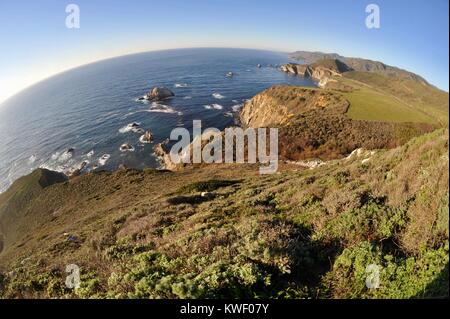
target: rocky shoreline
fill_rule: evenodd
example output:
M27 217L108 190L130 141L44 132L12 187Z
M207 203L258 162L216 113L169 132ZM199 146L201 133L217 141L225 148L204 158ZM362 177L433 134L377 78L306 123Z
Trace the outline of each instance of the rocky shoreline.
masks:
M293 121L305 121L305 117L314 114L313 121L308 121L309 125L316 125L320 126L331 121L328 117L332 116L335 122L345 126L332 134L338 134L342 131L349 130L349 134L357 134L362 139L356 143L348 141L343 145L339 145L340 150L333 150L336 156L345 156L359 146L372 147L381 147L386 144L384 140L391 138L387 136L383 137L383 141L370 142L370 134L363 131L372 131L371 123L353 122L344 116L351 104L338 92L352 92L353 88L344 79L344 74L354 69L338 58L328 57L312 61L308 64L287 63L278 67L280 71L293 75L312 79L317 82L318 88L311 88L283 86L276 85L258 94L243 104L243 108L235 114L236 118L236 125L243 128L254 127L252 128L274 126L282 128L289 126ZM282 142L291 147L299 147L301 153L307 149L313 150L312 155L330 136L326 135L319 137L313 135L323 133L320 129L313 127L309 130L305 128L301 130L306 132L305 141L295 146L290 141L294 130L298 123L285 130L285 137L282 129ZM173 163L170 156L169 141L165 140L153 146L154 154L160 164L160 168L174 171L186 166ZM156 103L174 97L174 93L166 87L157 86L152 88L143 96L138 99ZM308 162L299 162L300 158L295 158L283 157L287 154L292 154L291 150L282 150L280 159L288 163L295 163L307 167L320 165L315 156L300 159ZM153 136L151 132L143 129L137 123L123 129L141 133L139 141L144 144L153 143ZM121 152L131 152L135 149L132 144L126 143L120 147ZM80 175L85 165L66 175L72 177ZM386 131L395 130L392 125L384 124ZM326 122L319 125L320 119ZM300 133L295 133L298 139ZM235 74L229 71L229 75ZM397 143L392 142L391 146ZM399 128L405 130L409 128Z
M350 70L346 65L338 60L324 60L319 62L311 64L305 64L289 63L281 66L281 71L294 75L303 77L310 78L316 81L318 86L323 88L327 86L330 82L338 82L332 77L341 77L342 73Z

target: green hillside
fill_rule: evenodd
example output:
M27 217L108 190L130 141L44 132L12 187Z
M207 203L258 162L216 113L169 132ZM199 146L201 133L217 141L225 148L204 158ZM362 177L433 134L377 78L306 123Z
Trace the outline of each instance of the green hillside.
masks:
M28 204L42 193L44 189L54 184L63 182L67 180L65 175L44 169L38 169L26 176L22 177L15 181L11 187L5 192L0 195L0 252L10 244L15 241L20 234L18 234L20 225L16 221L22 219L26 214L26 208Z
M365 59L344 57L337 54L330 54L319 52L298 51L291 54L291 58L305 62L313 69L319 66L340 73L340 76L336 76L326 84L327 88L345 92L350 104L348 115L353 119L377 121L414 122L434 123L443 126L448 126L449 108L449 94L431 85L422 77L411 72L379 62ZM323 73L315 76L324 77Z
M350 118L360 120L399 122L417 122L437 124L437 120L429 115L409 106L400 100L383 92L372 89L368 87L361 86L360 88L352 92L344 93L344 95L350 103L350 106L347 114Z
M319 83L317 89L278 85L265 90L246 102L240 114L240 123L244 128L279 127L279 171L274 175L259 175L259 164L173 165L174 171L149 169L139 170L122 168L112 172L96 171L67 179L64 175L41 169L19 179L0 198L0 298L449 298L449 209L448 94L430 85L418 75L378 62L332 55L317 61L321 53L296 53L316 63L306 66L291 64L282 71L299 75L299 70ZM75 263L81 270L81 286L75 290L65 287L66 266ZM376 289L366 288L367 270L371 264L379 270L380 286Z
M398 78L393 76L389 77L375 73L363 72L345 72L343 81L348 84L357 87L359 90L348 95L349 100L353 100L353 106L350 106L349 115L361 119L382 119L398 121L417 121L433 122L448 126L449 102L449 98L448 93L440 90L430 85L421 82L405 79Z
M187 168L179 172L123 170L87 174L47 188L37 197L23 204L28 214L16 220L23 232L17 240L0 254L0 297L200 298L236 297L309 298L395 298L448 297L448 130L441 130L414 139L400 148L355 154L347 159L338 160L312 170L296 170L283 166L280 174L266 176L258 174L256 167L242 165ZM81 266L82 286L74 291L64 287L65 267L69 262ZM380 289L369 289L365 287L366 267L370 264L380 265Z

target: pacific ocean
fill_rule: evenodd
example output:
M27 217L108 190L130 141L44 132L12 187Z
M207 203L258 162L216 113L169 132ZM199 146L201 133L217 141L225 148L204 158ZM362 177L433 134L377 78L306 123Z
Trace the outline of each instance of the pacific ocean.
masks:
M213 127L221 129L234 124L234 117L244 102L259 92L275 84L286 84L308 86L315 86L314 82L308 79L288 75L278 70L280 64L288 62L287 54L267 51L239 49L203 48L158 51L125 56L106 60L83 66L54 76L27 89L0 105L0 192L4 192L13 181L39 167L66 172L86 163L85 171L96 169L114 170L121 164L134 168L159 167L152 150L153 144L143 144L138 141L141 133L128 130L127 124L137 123L143 131L152 131L155 144L168 138L172 129L176 127L191 129L193 120L202 120L202 128ZM157 103L149 103L136 100L155 86L164 86L176 93L174 98ZM124 142L132 145L134 151L122 152L118 149ZM225 76L229 72L234 72L232 77Z

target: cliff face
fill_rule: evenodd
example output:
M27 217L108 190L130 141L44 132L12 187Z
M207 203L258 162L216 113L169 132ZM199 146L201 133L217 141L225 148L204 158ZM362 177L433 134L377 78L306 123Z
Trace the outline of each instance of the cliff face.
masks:
M309 160L317 158L324 160L339 158L345 156L355 149L362 147L368 149L390 148L400 146L412 137L434 130L432 125L417 123L399 123L375 121L363 121L350 119L346 114L350 104L343 94L328 90L286 86L274 86L260 93L245 104L240 115L241 124L245 127L279 127L279 144L280 158L286 160Z
M410 80L424 84L429 85L425 79L418 75L408 71L382 63L382 62L359 58L345 57L335 53L312 52L302 51L296 51L289 55L291 59L299 60L307 64L311 64L319 62L323 60L328 60L333 59L341 62L348 66L351 70L361 72L368 72L397 77L406 80Z
M290 119L314 110L322 110L328 114L342 114L346 112L349 105L348 101L340 95L317 89L286 86L274 86L260 93L245 104L240 115L241 124L246 127L267 127L271 125L283 125L288 123Z
M305 65L290 63L281 66L281 70L284 72L289 73L294 75L298 75L311 78L319 82L318 83L319 87L325 87L328 83L336 80L331 79L336 76L340 77L343 72L349 71L349 68L345 64L338 60L329 59L327 60L322 60L313 64Z
M284 72L289 73L296 75L300 75L304 76L306 71L307 65L303 65L294 63L289 63L281 66L281 70Z
M289 63L281 66L281 70L287 73L308 77L310 77L316 80L320 80L324 77L331 77L336 75L339 76L341 72L337 69L330 67L326 65L319 64L305 65Z

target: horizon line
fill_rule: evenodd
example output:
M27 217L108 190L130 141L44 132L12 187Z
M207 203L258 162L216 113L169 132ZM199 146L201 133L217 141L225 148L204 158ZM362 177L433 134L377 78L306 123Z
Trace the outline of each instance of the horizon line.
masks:
M21 94L23 92L43 82L52 78L77 69L83 67L93 64L124 57L152 52L156 52L176 50L203 49L230 49L251 50L272 52L279 53L288 54L300 51L330 54L336 54L341 55L340 53L334 52L326 52L318 50L313 50L307 51L307 50L283 51L274 49L242 47L212 46L201 46L193 47L190 46L186 47L173 47L153 49L148 49L105 57L76 65L51 74L32 83L19 90L0 101L0 109L10 100ZM421 75L405 69L403 70L417 75L425 79L429 85L433 86L444 92L448 93L450 92L431 83ZM354 58L367 59L362 57L351 57ZM374 61L384 63L383 61L374 60ZM401 68L393 65L393 67Z
M93 64L110 60L123 57L153 52L168 51L172 50L205 49L231 49L252 50L274 52L287 54L292 53L287 51L282 51L274 49L260 48L241 47L213 46L200 46L194 47L188 46L186 47L173 47L153 49L148 49L132 52L104 57L87 62L75 65L71 67L66 68L60 71L53 73L38 80L13 93L7 97L0 101L0 108L10 100L14 98L18 95L27 90L45 81L57 76L77 69L83 67Z

